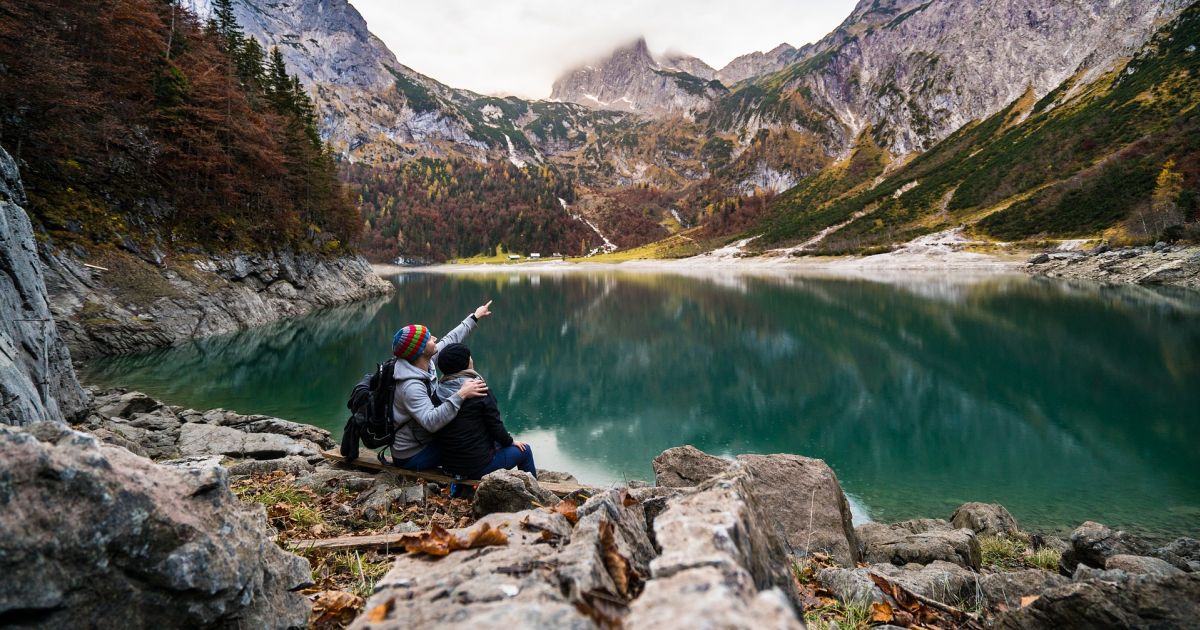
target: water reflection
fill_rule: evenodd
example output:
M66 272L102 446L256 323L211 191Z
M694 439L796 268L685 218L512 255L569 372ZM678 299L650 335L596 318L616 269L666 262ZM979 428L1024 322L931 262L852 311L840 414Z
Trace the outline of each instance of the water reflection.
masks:
M90 379L136 386L195 407L216 405L289 417L340 430L344 397L355 376L384 354L396 326L419 320L442 333L485 298L494 298L496 315L470 340L478 363L497 394L510 427L532 436L542 466L567 468L590 482L649 477L651 458L666 447L690 442L713 453L790 452L825 458L874 517L887 520L943 515L965 500L1001 501L1032 526L1059 527L1091 518L1145 530L1200 533L1200 457L1191 445L1200 415L1200 306L1194 294L1005 278L980 281L899 277L887 283L786 276L605 274L439 276L415 274L396 277L398 297L159 353L96 364Z

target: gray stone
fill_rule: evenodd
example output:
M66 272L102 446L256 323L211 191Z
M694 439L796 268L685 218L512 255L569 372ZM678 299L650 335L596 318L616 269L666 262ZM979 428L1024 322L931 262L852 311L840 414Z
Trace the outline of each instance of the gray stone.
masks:
M206 424L185 423L180 429L178 446L180 453L186 456L194 455L221 454L236 458L275 459L292 455L319 455L319 447L309 442L295 440L283 435L267 433L245 433L229 427Z
M741 455L736 460L746 465L751 475L750 484L767 513L771 514L780 535L793 553L824 551L844 566L853 566L859 559L859 545L854 531L848 502L833 471L823 461L794 455L778 454L774 455ZM691 446L683 446L666 450L654 459L653 464L657 486L676 487L694 486L729 469L733 462L709 455Z
M135 414L144 414L158 410L162 406L160 402L140 392L122 392L118 391L103 396L97 397L94 404L97 413L106 418L130 418Z
M1028 262L1032 265L1038 265L1050 262L1051 259L1049 255L1045 253L1039 253L1031 258Z
M404 521L392 527L392 532L401 534L410 533L414 533L422 531L421 527L410 521Z
M276 434L285 436L298 441L306 441L314 443L322 449L330 449L337 446L329 431L313 426L261 415L243 415L226 411L216 424L232 427L247 433Z
M979 577L979 586L986 606L993 608L1002 604L1010 609L1019 607L1022 597L1041 594L1049 590L1070 583L1069 579L1056 573L1038 569L1028 569L1019 571L995 573Z
M477 488L473 503L473 510L478 517L496 512L518 512L535 507L554 506L560 501L553 493L541 487L533 477L525 472L505 469L490 473L483 478Z
M271 538L262 507L242 503L229 490L227 473L210 459L164 467L122 449L107 445L86 434L60 428L57 434L41 433L42 441L27 433L0 426L0 528L0 571L7 587L0 589L0 618L20 618L24 625L43 627L241 627L282 628L306 624L309 604L294 590L310 581L308 562L281 550Z
M301 476L295 482L296 486L309 488L322 492L326 492L341 489L351 492L362 492L376 485L377 481L376 477L368 473L344 469L328 465L317 466L315 472L309 475Z
M654 520L655 538L662 550L661 555L651 563L652 578L659 579L701 567L712 567L719 570L731 580L741 580L740 574L747 573L759 592L778 587L793 602L798 604L798 596L792 579L786 546L751 488L751 476L745 464L736 463L728 472L710 480L693 491L669 500L667 509Z
M30 220L22 207L25 197L16 164L5 150L0 147L0 424L24 425L45 421L61 422L78 418L87 412L87 395L77 381L71 362L71 356L60 336L61 332L51 311L42 267Z
M910 563L927 564L936 561L947 562L978 570L981 562L981 549L973 531L968 529L932 528L937 521L931 519L926 522L918 521L891 525L868 523L856 528L857 536L862 545L862 560L871 563L887 563L902 565ZM914 534L913 528L921 530Z
M823 551L844 566L852 567L860 560L859 543L854 528L848 501L833 470L822 460L792 455L779 454L775 455L741 455L736 460L745 465L751 474L751 488L792 554L800 554Z
M1019 528L1016 521L1003 505L972 502L961 505L950 518L953 527L969 529L980 535L990 535L995 536L1018 532Z
M1079 563L1098 568L1103 568L1108 558L1120 554L1144 556L1153 553L1153 549L1148 544L1136 537L1123 531L1115 531L1101 524L1088 521L1072 532L1070 539L1071 548L1063 553L1059 568L1066 574L1072 574Z
M890 600L868 576L868 570L864 568L847 569L834 567L823 569L816 572L815 577L817 583L840 601L845 603L864 606L877 602L884 602Z
M1159 558L1121 554L1108 557L1105 564L1105 570L1120 570L1132 574L1142 574L1162 577L1183 574L1184 571Z
M994 627L1005 630L1044 628L1091 630L1098 628L1193 628L1200 617L1200 574L1183 574L1169 577L1131 576L1121 581L1090 579L1061 586L1042 593L1040 597L1028 606L1003 613L996 618Z
M632 603L623 628L654 630L662 628L711 628L757 630L767 628L774 630L794 629L801 630L805 627L793 611L786 596L778 588L758 592L748 574L743 572L729 575L714 567L699 567L650 582L640 597Z
M373 487L362 493L354 500L353 505L360 510L361 514L366 520L375 521L383 520L392 514L401 511L406 504L424 501L424 487L419 485L403 487L397 487L387 483L377 483Z
M1155 555L1169 562L1176 567L1188 572L1200 572L1200 541L1187 537L1180 537L1165 547L1156 550Z
M544 469L538 469L538 482L549 483L579 484L578 479L569 473L553 471Z
M237 463L229 468L231 475L244 477L248 476L263 475L281 471L285 473L298 476L314 472L316 468L302 456L293 455L282 458L265 460L248 460Z
M711 478L726 471L732 465L730 461L707 454L692 446L687 445L666 450L654 458L652 465L655 475L656 486L673 487L690 487L699 485Z
M876 564L871 566L869 570L891 579L913 592L928 598L960 608L973 608L981 596L978 583L979 575L964 568L960 564L937 560L925 565L911 564L900 567L890 564Z

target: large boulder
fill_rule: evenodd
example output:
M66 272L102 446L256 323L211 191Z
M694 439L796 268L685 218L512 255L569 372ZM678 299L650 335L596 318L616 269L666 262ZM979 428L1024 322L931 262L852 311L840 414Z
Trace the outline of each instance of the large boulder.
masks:
M815 578L818 584L841 601L853 605L864 606L881 601L896 607L896 602L879 588L869 575L874 574L895 583L916 594L957 607L973 607L979 596L979 575L956 564L939 561L935 561L927 565L911 564L900 566L883 563L851 569L839 568L826 568L817 572Z
M728 471L688 493L668 500L668 507L654 521L655 536L662 553L650 563L650 580L643 595L631 605L627 624L631 627L660 627L663 620L673 620L674 627L713 627L712 619L741 620L727 627L803 627L793 612L800 600L791 574L787 548L752 488L752 475L745 464L737 463Z
M73 420L87 410L87 395L76 379L67 347L63 342L50 308L44 275L31 223L23 207L26 201L16 164L4 149L0 147L0 410L0 424L24 425L37 422Z
M859 545L855 535L849 504L833 470L822 460L787 454L769 455L741 455L736 458L750 474L750 486L767 513L771 515L779 534L791 552L800 555L817 551L825 552L844 566L852 566L860 560ZM657 486L678 487L695 486L730 469L734 462L709 455L691 446L682 446L663 451L653 462Z
M1020 607L1022 598L1041 594L1054 588L1070 583L1070 579L1053 572L1037 569L1028 569L1019 571L994 573L979 577L979 588L986 606L992 609L1001 605L1011 609Z
M731 461L710 455L690 445L686 445L665 450L653 459L652 465L655 475L656 486L671 487L690 487L697 486L709 479L724 472L732 465Z
M1018 532L1019 528L1016 521L1006 508L999 504L991 504L972 502L961 505L953 514L950 520L954 527L969 529L980 535L989 535L996 536Z
M320 446L306 440L297 440L280 434L270 433L245 433L233 428L217 425L186 423L179 429L178 451L184 456L208 455L217 454L237 458L246 458L267 460L296 455L311 457L319 456Z
M1068 584L1041 593L1039 598L1027 606L1003 613L996 618L994 627L1006 630L1045 628L1090 630L1098 628L1193 628L1200 617L1200 574L1184 574L1170 577L1128 576L1115 579L1089 579Z
M764 509L771 517L787 547L793 554L805 554L822 550L844 566L853 567L861 558L848 501L833 470L822 460L784 454L780 455L741 455L736 460L745 465L751 474L751 488Z
M1166 577L1185 573L1184 571L1159 558L1121 554L1107 558L1105 565L1106 570L1117 570L1132 574L1140 574L1153 576Z
M306 624L308 603L294 591L311 580L307 561L283 551L273 542L262 507L242 503L229 491L227 472L210 459L168 468L59 425L40 424L25 432L0 426L0 574L6 587L0 589L0 617L39 627L245 627L284 628Z
M485 475L476 490L472 507L477 517L493 513L510 513L523 511L531 508L556 505L560 500L556 495L540 486L535 478L527 472L508 469L502 469Z
M1113 530L1099 523L1088 521L1072 532L1070 539L1071 548L1064 552L1060 561L1060 570L1069 575L1073 573L1077 565L1082 564L1096 568L1104 568L1108 558L1117 555L1149 556L1154 552L1150 545L1133 535L1120 530Z
M856 528L857 539L862 543L862 560L871 563L888 563L899 565L913 563L925 565L935 561L949 562L975 570L979 569L982 558L981 548L973 531L969 529L956 529L946 521L934 519L924 519L893 524L867 523Z
M1188 572L1200 572L1200 541L1187 537L1180 537L1165 547L1160 548L1155 552L1156 556L1169 562L1176 567Z

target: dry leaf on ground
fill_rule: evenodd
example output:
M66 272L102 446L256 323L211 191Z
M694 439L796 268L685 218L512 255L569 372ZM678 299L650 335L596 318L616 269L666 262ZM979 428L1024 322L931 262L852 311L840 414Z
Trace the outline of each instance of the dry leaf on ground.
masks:
M310 627L318 630L326 628L342 628L348 626L365 604L363 598L344 591L325 591L317 594L312 606L310 618Z

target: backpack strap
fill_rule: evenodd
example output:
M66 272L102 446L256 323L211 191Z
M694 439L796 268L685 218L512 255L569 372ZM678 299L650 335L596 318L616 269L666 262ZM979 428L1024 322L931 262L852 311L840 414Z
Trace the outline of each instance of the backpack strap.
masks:
M428 379L421 377L409 377L407 378L399 379L395 381L395 386L399 387L403 387L403 383L407 381L419 380L424 382L427 392L430 397L431 403L436 407L442 403L434 391L431 383ZM410 416L396 427L397 432L410 423L414 419ZM423 447L428 443L422 443L417 437L414 430L412 434L414 440ZM381 463L383 457L381 452L380 457Z

